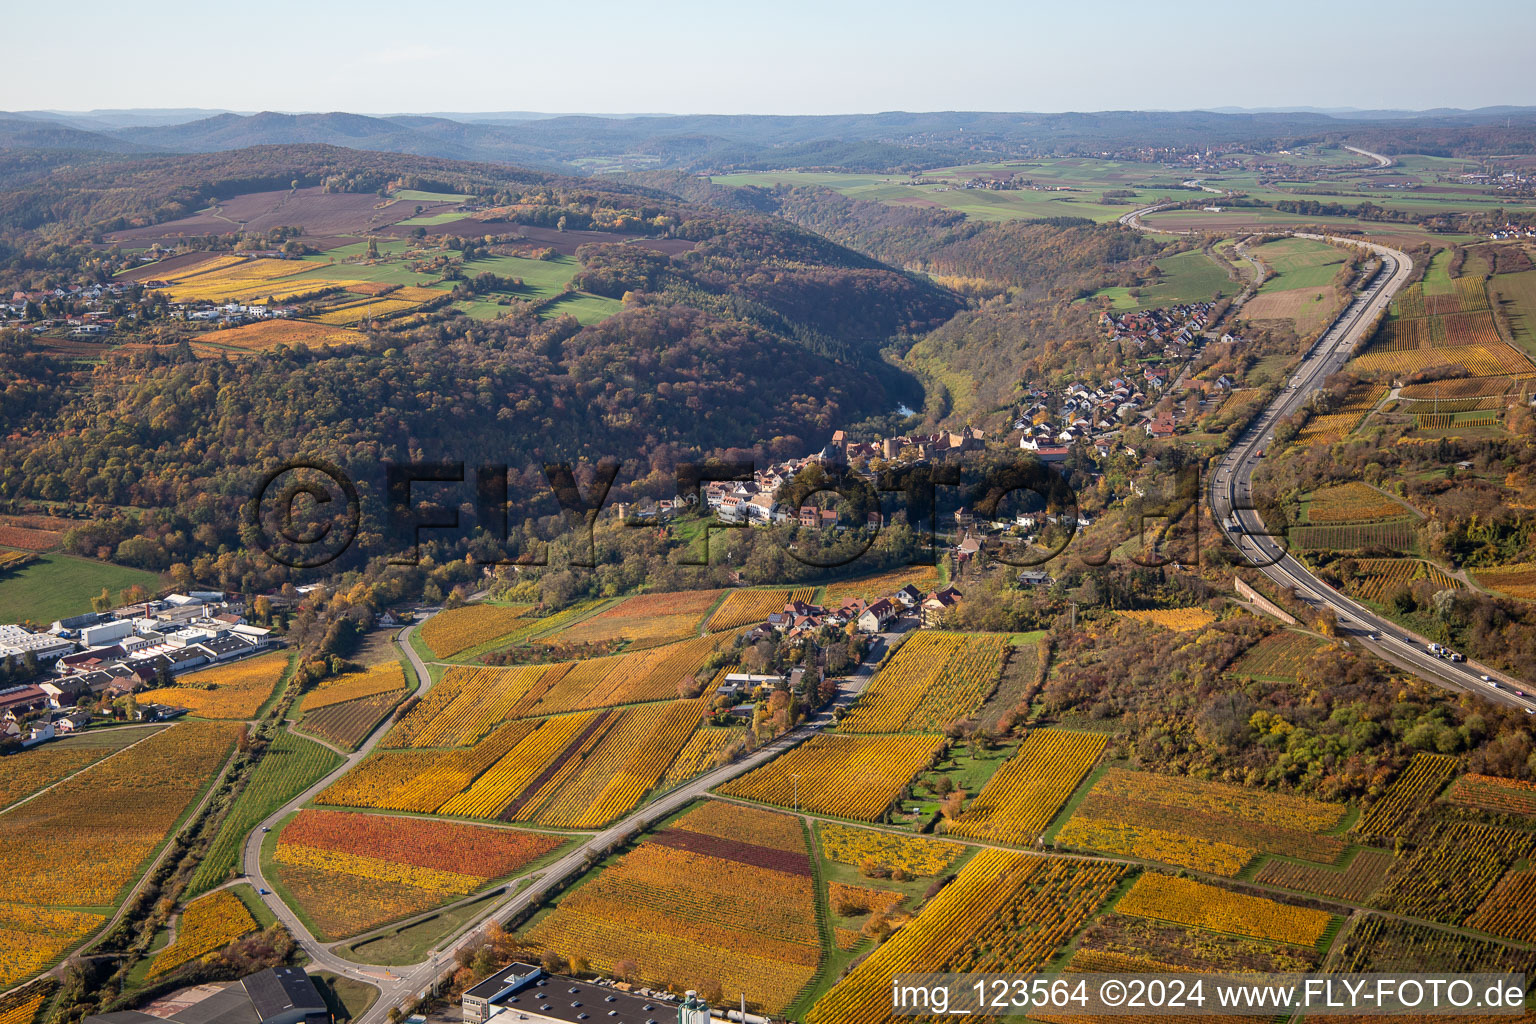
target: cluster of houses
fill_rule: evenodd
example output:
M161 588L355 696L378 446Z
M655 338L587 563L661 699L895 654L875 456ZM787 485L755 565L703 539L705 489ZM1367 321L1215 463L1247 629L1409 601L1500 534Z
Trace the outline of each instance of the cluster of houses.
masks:
M941 431L930 434L912 434L881 438L868 442L850 441L843 430L834 431L830 442L816 458L823 462L861 467L876 459L889 462L940 461L985 449L985 431L968 426L959 431Z
M113 612L93 613L56 621L47 631L33 631L18 625L0 625L0 659L13 667L34 666L37 680L0 689L0 739L19 739L28 745L74 731L90 722L90 714L76 708L84 700L100 703L150 687L162 686L174 676L199 668L256 654L271 646L271 630L246 623L239 605L230 603L222 592L192 592L150 601ZM173 716L182 710L148 704L139 708L140 717L151 720ZM31 734L24 734L23 721L31 718Z
M709 481L700 488L703 504L723 522L760 526L796 524L805 527L834 527L838 519L836 512L813 505L790 507L775 498L780 488L810 464L838 465L867 470L869 462L878 458L887 462L938 460L985 449L985 432L967 426L964 430L881 438L871 442L850 441L843 430L834 431L831 441L819 452L796 460L788 460L755 470L750 480ZM669 499L647 499L613 505L616 516L627 521L665 521L689 506L691 498L681 496ZM869 526L880 526L878 513L868 513Z
M1197 352L1207 340L1205 333L1216 304L1208 301L1117 313L1101 312L1099 326L1110 340L1134 343L1142 354L1160 349L1167 358L1187 358ZM1224 341L1234 340L1228 336Z
M1489 238L1493 240L1503 240L1536 239L1536 226L1528 226L1524 227L1507 223L1501 227L1489 233Z
M209 306L205 304L172 304L172 317L189 321L233 326L248 322L276 318L289 318L295 315L296 310L292 307L242 304L232 302L221 305Z
M1055 397L1047 389L1037 388L1028 391L1013 426L1015 430L1021 431L1020 448L1033 452L1045 462L1064 460L1070 446L1079 441L1098 442L1102 449L1101 457L1110 451L1109 437L1118 432L1121 424L1140 414L1148 401L1146 393L1131 379L1116 377L1096 386L1089 386L1077 381L1069 382Z
M60 319L34 319L27 325L34 334L64 326L73 336L82 337L110 334L114 318L108 307L126 292L126 286L118 283L92 284L13 292L8 303L0 303L0 325L17 326L33 313L33 307L45 302L65 302L92 307L79 314Z
M916 616L923 626L935 626L944 614L963 600L962 593L951 585L926 594L914 585L908 584L893 593L873 601L855 598L836 608L829 608L800 601L789 601L780 612L773 613L752 633L765 636L774 633L793 639L809 636L826 627L868 634L881 633L903 616Z
M72 337L96 337L110 334L116 318L109 307L122 299L134 285L115 282L106 282L13 292L8 303L0 303L0 325L17 326L23 323L34 334L66 327ZM205 302L171 303L170 314L173 318L196 322L231 326L258 320L292 317L296 312L294 307L229 303L218 305ZM62 318L36 319L34 307L45 302L67 304L84 310ZM169 287L165 280L148 280L140 283L147 290Z
M1488 186L1500 189L1525 189L1536 185L1536 176L1524 170L1508 170L1500 173L1476 172L1459 174L1455 180L1465 184Z

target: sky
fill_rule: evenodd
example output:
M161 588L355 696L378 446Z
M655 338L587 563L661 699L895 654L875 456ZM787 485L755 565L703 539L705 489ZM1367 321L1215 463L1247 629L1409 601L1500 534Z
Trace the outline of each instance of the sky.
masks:
M65 19L50 3L17 3L7 16L8 51L0 67L0 110L174 107L374 113L480 111L821 114L899 110L1036 111L1294 106L1416 109L1536 104L1529 50L1536 33L1536 1L1506 0L1470 4L1431 0L1289 0L1281 4L1110 0L869 2L783 0L773 3L469 0L448 4L278 0L247 8L174 0L76 0Z

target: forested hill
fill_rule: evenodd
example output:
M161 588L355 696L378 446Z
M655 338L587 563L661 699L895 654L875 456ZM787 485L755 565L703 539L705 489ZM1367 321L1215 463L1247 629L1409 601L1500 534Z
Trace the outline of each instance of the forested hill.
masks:
M545 496L542 462L617 458L625 463L619 487L663 496L675 491L674 464L703 455L755 449L760 460L802 455L823 445L831 431L923 400L916 377L887 362L882 350L931 332L964 306L954 293L770 214L697 205L657 190L430 159L302 145L182 158L139 158L59 169L0 197L0 291L102 280L126 260L103 236L119 226L163 223L238 194L306 185L367 194L401 187L463 194L498 218L431 244L445 263L515 245L520 224L552 234L561 223L585 232L572 287L622 300L623 310L590 327L569 316L548 319L526 302L487 322L446 314L416 324L358 331L355 341L313 349L297 344L235 357L200 358L185 341L201 337L194 325L155 313L153 292L138 298L146 320L122 319L99 363L73 362L30 333L0 331L0 371L7 382L0 424L0 501L93 501L117 509L74 539L75 549L93 554L140 536L118 559L153 570L198 562L227 587L269 584L240 531L240 507L263 472L291 456L323 457L354 472L364 495L366 536L350 558L379 554L378 478L382 461L444 460L511 465L514 513L526 495ZM252 245L234 226L230 235L201 239L213 248Z
M768 213L890 265L903 267L940 277L975 278L1032 294L1053 290L1064 293L1093 289L1118 265L1156 252L1161 247L1146 234L1078 218L994 222L970 219L956 211L896 205L850 198L819 186L735 187L716 185L692 176L662 172L627 176L625 180L672 193L689 201L723 209Z
M1142 147L1244 146L1282 148L1304 141L1365 140L1374 151L1434 153L1530 153L1536 138L1536 112L1527 107L1467 111L1365 112L1342 117L1320 112L1206 111L1112 111L1055 113L947 111L802 116L714 115L611 117L574 115L536 119L492 114L371 116L344 112L235 114L188 111L143 123L117 123L38 111L0 115L0 150L65 150L78 153L204 153L270 145L322 144L447 159L487 161L583 174L593 166L657 167L684 170L815 168L889 172L1018 157L1089 154Z

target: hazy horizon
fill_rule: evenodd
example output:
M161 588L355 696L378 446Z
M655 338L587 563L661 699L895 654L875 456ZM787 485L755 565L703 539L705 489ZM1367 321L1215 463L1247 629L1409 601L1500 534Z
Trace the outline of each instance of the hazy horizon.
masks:
M78 39L58 30L55 13L34 4L12 12L13 38L26 40L0 68L0 104L11 110L86 111L111 95L114 109L194 107L240 111L587 112L609 109L787 115L900 110L1030 111L1207 110L1220 107L1410 109L1536 104L1526 49L1536 34L1536 5L1505 0L1469 19L1462 10L1429 0L1401 0L1383 22L1380 9L1298 0L1281 19L1262 9L1238 9L1207 19L1203 8L1161 10L1151 25L1146 9L1123 0L1095 0L1069 7L978 4L952 14L907 1L830 4L792 0L768 17L691 0L651 8L598 0L576 20L550 5L471 4L432 16L399 0L385 0L358 10L277 0L257 18L226 27L203 6L180 0L138 7L87 0L73 20L113 43L112 59L82 59ZM1412 72L1452 60L1467 64L1453 76Z

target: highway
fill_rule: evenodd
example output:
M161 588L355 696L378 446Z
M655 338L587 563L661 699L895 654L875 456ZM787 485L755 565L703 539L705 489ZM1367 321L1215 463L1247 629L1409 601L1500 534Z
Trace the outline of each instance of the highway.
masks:
M1382 260L1381 270L1313 346L1283 391L1246 430L1220 462L1209 481L1208 498L1213 517L1242 555L1279 585L1295 592L1301 600L1319 611L1330 609L1337 617L1340 635L1429 681L1536 714L1535 690L1525 683L1472 661L1454 662L1430 652L1427 640L1389 621L1324 583L1287 552L1281 538L1270 536L1258 512L1252 508L1252 475L1279 421L1303 407L1310 396L1342 366L1398 290L1407 284L1413 265L1407 254L1381 245L1295 231L1294 236L1367 248Z
M1387 156L1369 151L1358 147L1346 145L1342 147L1350 152L1366 157L1374 161L1378 168L1386 168L1393 165L1393 159Z

